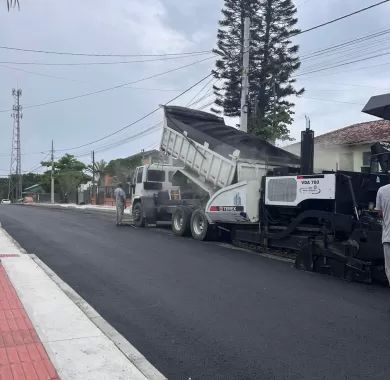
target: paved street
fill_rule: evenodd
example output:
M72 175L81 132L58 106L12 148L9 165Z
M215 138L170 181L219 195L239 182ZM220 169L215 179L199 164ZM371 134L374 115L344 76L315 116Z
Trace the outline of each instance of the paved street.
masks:
M387 288L346 282L325 276L297 271L286 263L251 254L213 242L201 243L188 238L177 238L165 229L137 229L129 227L116 228L111 214L87 211L48 209L13 205L0 207L0 220L4 228L30 253L36 254L72 287L170 379L331 379L390 379L390 292Z

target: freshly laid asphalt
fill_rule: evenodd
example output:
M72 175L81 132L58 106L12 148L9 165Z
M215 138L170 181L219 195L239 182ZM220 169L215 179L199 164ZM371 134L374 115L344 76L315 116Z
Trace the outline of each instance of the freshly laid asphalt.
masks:
M173 236L168 230L119 227L114 226L114 215L88 211L49 209L29 206L5 205L0 207L0 220L3 226L29 253L34 253L72 287L170 379L279 379L343 379L390 379L390 289L380 286L349 283L323 275L297 271L290 264L256 255L215 242L201 242Z

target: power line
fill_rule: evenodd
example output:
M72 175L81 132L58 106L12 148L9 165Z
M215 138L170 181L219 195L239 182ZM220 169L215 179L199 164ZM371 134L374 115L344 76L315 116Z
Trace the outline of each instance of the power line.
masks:
M368 40L390 33L390 29L386 29L379 32L374 33L370 34L350 40L334 45L329 46L325 48L317 50L307 54L301 55L301 60L303 60L311 58L325 54L329 54L329 51L336 50L339 48L357 44L361 42L365 42Z
M0 49L27 52L46 54L63 55L76 56L99 57L155 57L178 56L182 56L212 53L212 50L203 50L197 51L176 53L146 54L126 54L96 53L81 53L61 51L55 51L39 49L20 48L1 45ZM301 31L293 35L295 36L302 34L322 27L333 23L368 10L383 4L389 2L390 0L384 0L379 2L358 10L342 16L307 29Z
M323 76L332 76L341 74L347 72L357 71L369 69L376 67L385 66L390 65L390 62L384 62L386 63L377 64L361 67L354 68L346 70L339 70L335 73L320 74ZM312 75L310 72L310 74L304 73L304 75ZM321 71L323 71L322 69Z
M355 63L364 61L369 60L375 58L381 57L390 54L390 52L386 52L386 53L379 54L372 56L355 60L338 64L331 66L322 68L315 70L310 71L295 75L294 78L309 74L327 70L334 68L340 67L348 65Z
M45 66L83 66L106 65L129 64L140 63L157 62L164 61L168 61L180 59L185 59L199 56L209 54L207 55L213 54L209 52L207 53L202 53L190 55L173 57L169 57L152 59L141 60L123 61L98 62L74 62L76 63L68 62L63 63L43 62L29 62L7 61L0 61L0 64L24 65Z
M373 43L371 47L363 48L359 48L349 54L346 52L340 52L339 56L334 59L330 57L333 54L329 54L329 59L324 59L319 62L313 63L309 65L303 65L300 69L300 71L305 71L322 68L323 67L327 67L330 65L348 62L351 60L361 58L367 58L371 57L377 53L385 53L390 51L390 47L383 46L382 42L382 46L377 49L373 49L374 45Z
M207 103L197 108L198 110L202 110L214 104L214 100L212 101Z
M25 174L26 173L30 173L38 170L43 167L41 164L36 164L38 165L33 165L35 166L30 169L22 172ZM42 158L40 162L45 161L47 159L51 152L48 153Z
M156 131L161 128L161 122L159 122L144 130L138 132L126 138L119 141L103 145L95 149L95 153L99 153L118 147L127 143L140 137L143 137ZM90 151L86 151L86 152L78 154L74 157L78 158L88 156L90 155Z
M366 7L350 13L334 19L315 26L307 29L301 30L301 31L293 35L290 37L300 35L308 32L328 25L347 18L351 16L355 15L373 8L383 4L389 2L390 0L384 0Z
M0 46L0 49L17 51L47 54L62 55L78 56L99 57L154 57L175 56L190 55L207 53L211 53L211 50L206 50L187 52L176 53L146 54L119 54L101 53L103 54L95 53L81 53L58 51L43 50L33 49L21 48L6 46Z
M123 83L118 85L103 89L74 96L55 100L37 104L24 106L24 109L28 109L35 108L67 101L73 100L90 96L95 95L101 93L110 91L125 87L129 85L138 83L164 75L173 72L180 70L211 59L211 57L205 58L173 69L160 73L159 73L146 77L134 81ZM0 113L13 111L9 109L4 110L0 110Z
M0 67L6 68L6 69L19 71L35 75L51 78L55 79L64 80L68 82L70 81L78 83L87 83L91 84L96 82L88 81L82 81L69 78L65 77L55 76L38 72L27 70L22 69L3 65L0 65ZM177 92L182 91L179 89L172 89L158 88L142 87L138 87L130 86L127 88L138 90L152 91L171 92Z
M199 98L195 101L188 105L190 107L191 107L201 102L201 101L206 99L212 96L214 96L214 94L213 89L210 89L210 90L206 92L203 96Z
M374 54L378 52L383 53L389 50L390 46L386 45L389 39L385 36L379 40L377 37L382 36L390 32L390 29L365 36L340 44L328 47L304 56L301 61L319 58L324 54L326 54L326 59L319 63L314 63L308 67L305 66L305 71L313 69L318 69L320 64L324 62L325 66L334 63L342 63L354 58L367 58ZM333 55L339 55L342 60L338 62L328 61L327 58ZM372 39L376 37L376 41L368 41Z
M160 129L162 123L161 121L144 130L138 132L126 138L122 138L118 141L110 142L112 143L105 144L99 147L95 148L95 153L99 152L103 152L120 146L140 137L143 137L152 133ZM76 156L77 158L89 156L91 152L88 150L83 153L81 153ZM203 109L212 104L215 101L204 105L198 109ZM176 99L172 99L172 100L166 103L166 105L171 102ZM213 74L209 74L210 77ZM194 86L193 88L197 85Z
M390 53L390 49L375 49L377 50L369 51L366 55L361 52L356 52L356 54L350 55L344 54L341 59L331 60L327 60L310 65L301 67L298 72L305 72L327 68L336 65L353 62L356 60L359 62L361 60L369 60L383 56ZM381 54L375 54L379 52Z
M390 0L384 0L379 2L337 18L315 26L298 32L289 36L289 38L314 30L333 23L365 11L383 4L389 2ZM390 54L390 52L367 57L360 59L352 61L346 62L341 63L333 66L325 67L319 69L298 74L291 78L296 78L305 75L335 68L342 66L348 65L362 61L371 59ZM317 51L313 52L313 57L310 57L310 53L306 58L313 58L316 54L326 50L335 48L355 41L354 39L345 43L340 44L336 45ZM381 32L377 32L379 36L388 33L390 30L385 30ZM370 35L361 37L355 40L363 39L368 39L368 37L373 37ZM376 33L372 34L376 36ZM265 80L263 83L267 82Z
M0 67L8 69L27 73L40 76L45 77L62 80L66 80L68 82L70 81L80 83L88 83L88 82L76 80L69 78L52 75L44 73L37 72L23 69L21 68L10 67L10 66L0 64Z
M327 80L326 83L331 85L334 86L349 87L347 86L356 87L369 88L373 89L380 90L390 91L390 88L380 87L368 85L352 83L335 82L331 82ZM340 90L342 89L337 90L331 89L317 89L315 90L322 91L342 91L344 92L346 90Z
M160 106L151 111L136 120L117 130L103 137L85 144L79 145L81 146L72 147L64 149L58 149L55 151L67 151L79 149L96 143L106 139L115 135L127 129L145 119L160 110ZM212 72L182 92L178 95L168 101L163 105L167 105L171 103L188 92L202 82L208 78L212 75Z
M215 80L215 78L211 78L210 81L206 82L206 84L200 88L200 89L191 99L186 105L186 107L187 107L192 104L192 103L207 87L209 85Z

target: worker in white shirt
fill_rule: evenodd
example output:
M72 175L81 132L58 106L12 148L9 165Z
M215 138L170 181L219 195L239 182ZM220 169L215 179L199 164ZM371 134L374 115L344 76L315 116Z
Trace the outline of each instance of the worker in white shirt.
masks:
M126 203L126 195L123 189L123 187L121 183L120 183L114 191L114 195L116 203L116 225L118 226L122 224L122 221L125 207Z
M381 217L383 218L382 231L382 241L384 254L385 264L385 270L387 278L390 285L390 184L380 187L377 193L376 204L376 208L379 212Z

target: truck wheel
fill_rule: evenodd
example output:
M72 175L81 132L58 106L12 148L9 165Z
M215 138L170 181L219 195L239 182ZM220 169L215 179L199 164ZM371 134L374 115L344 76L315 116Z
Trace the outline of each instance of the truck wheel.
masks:
M172 230L175 235L179 236L183 236L188 235L188 234L190 230L191 210L187 208L183 207L179 207L177 208L176 208L172 216Z
M197 240L201 240L202 241L207 239L207 236L209 224L206 216L203 210L199 209L197 209L192 213L191 220L190 224L192 237Z
M139 202L138 202L133 206L132 211L132 216L134 225L138 227L144 227L145 225L145 220L143 214L143 208L141 203Z

